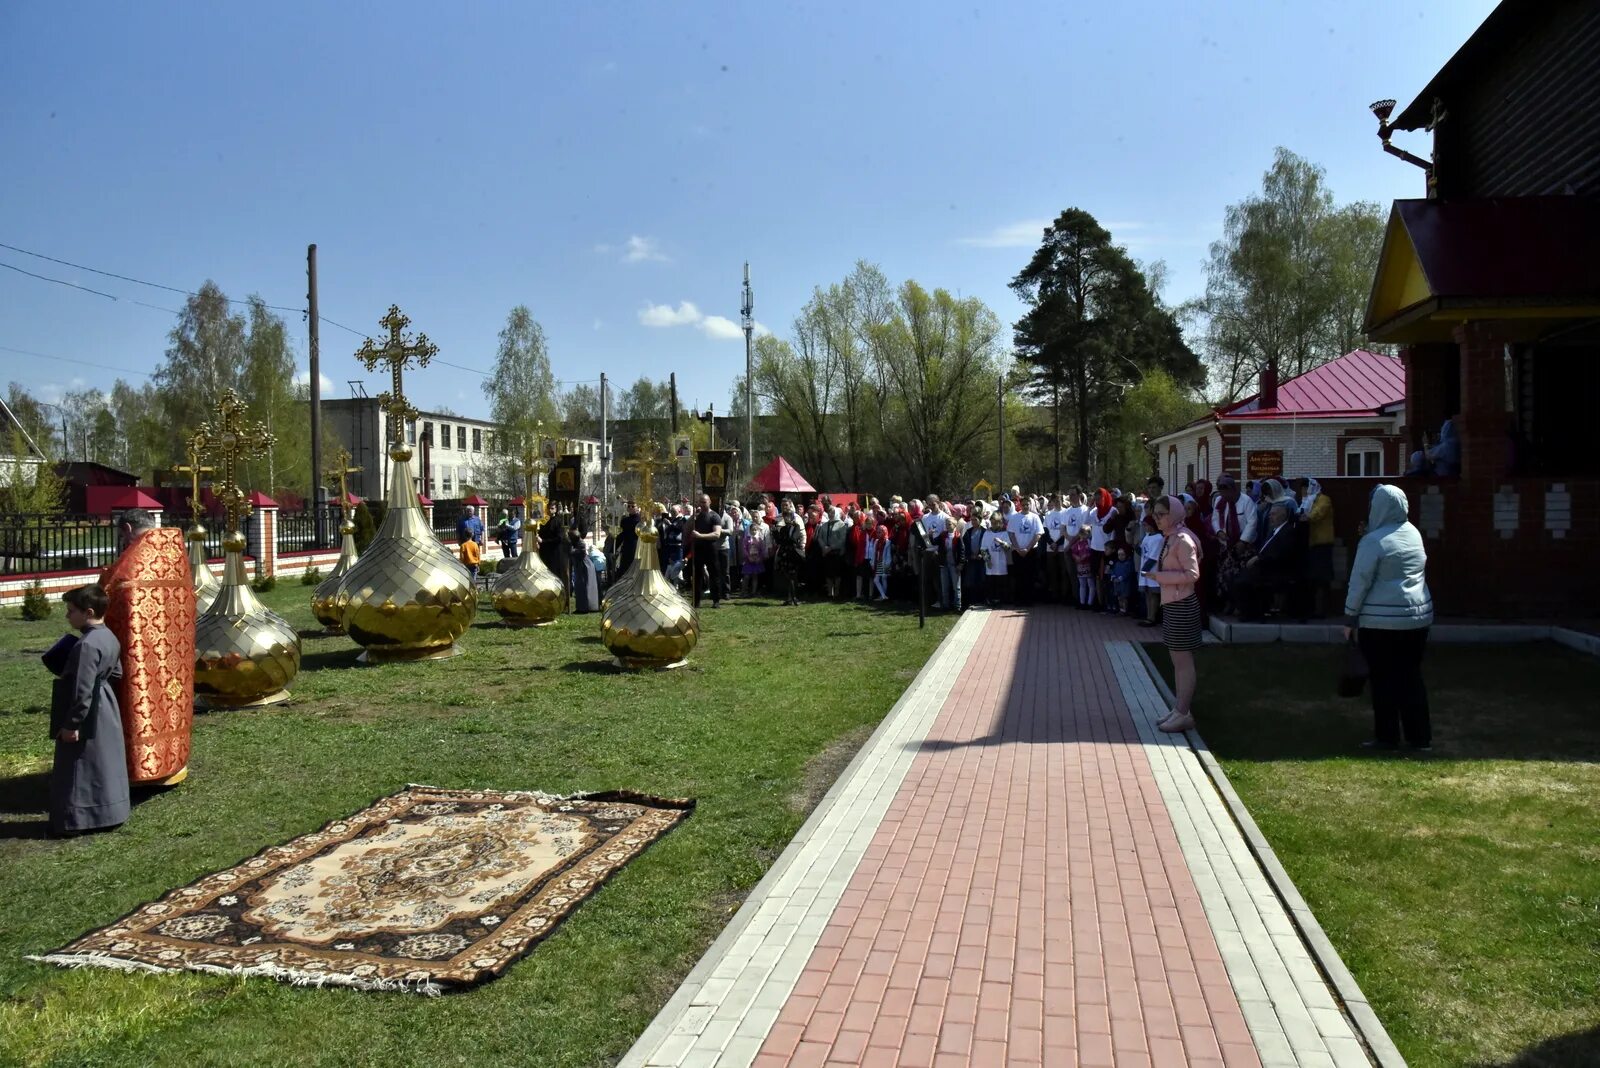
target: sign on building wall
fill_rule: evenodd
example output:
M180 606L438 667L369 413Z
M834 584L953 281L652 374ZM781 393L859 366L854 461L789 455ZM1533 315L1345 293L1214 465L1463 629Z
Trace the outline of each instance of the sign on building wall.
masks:
M1280 476L1283 472L1283 450L1251 450L1247 455L1246 479L1255 480Z

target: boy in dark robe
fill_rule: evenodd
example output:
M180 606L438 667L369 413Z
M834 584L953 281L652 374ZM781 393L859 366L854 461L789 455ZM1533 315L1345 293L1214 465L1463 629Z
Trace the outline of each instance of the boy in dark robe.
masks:
M54 835L68 835L115 827L125 822L130 813L128 758L115 686L121 677L121 645L103 622L109 599L101 585L86 585L64 594L69 624L83 635L67 654L53 685L50 733L56 744L50 787L49 828Z

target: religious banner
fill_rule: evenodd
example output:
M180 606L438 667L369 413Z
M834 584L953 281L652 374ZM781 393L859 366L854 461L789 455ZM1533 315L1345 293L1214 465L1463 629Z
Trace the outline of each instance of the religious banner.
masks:
M730 449L704 449L697 451L696 456L699 472L699 481L703 492L710 497L714 506L720 509L723 505L736 452Z
M1253 450L1248 453L1246 477L1251 480L1279 477L1283 472L1283 454L1281 450Z
M575 509L579 503L582 490L582 456L575 454L560 456L550 471L548 497L553 504L565 506Z

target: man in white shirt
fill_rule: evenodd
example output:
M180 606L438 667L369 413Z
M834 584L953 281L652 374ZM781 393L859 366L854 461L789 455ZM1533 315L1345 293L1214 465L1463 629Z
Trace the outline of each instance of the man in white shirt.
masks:
M1027 499L1023 498L1018 509L1006 518L1006 528L1010 536L1015 550L1012 556L1011 569L1015 594L1014 603L1021 605L1032 604L1041 548L1039 544L1044 532L1044 527L1038 516L1034 514Z
M1066 551L1066 530L1069 512L1059 492L1051 495L1048 501L1048 510L1043 519L1046 539L1044 565L1046 572L1046 583L1051 599L1055 601L1063 600L1066 590L1066 566L1068 558Z
M1258 519L1258 511L1254 502L1242 497L1239 485L1233 476L1225 474L1218 478L1216 501L1212 516L1213 527L1225 550L1231 551L1235 544L1253 545L1256 539Z

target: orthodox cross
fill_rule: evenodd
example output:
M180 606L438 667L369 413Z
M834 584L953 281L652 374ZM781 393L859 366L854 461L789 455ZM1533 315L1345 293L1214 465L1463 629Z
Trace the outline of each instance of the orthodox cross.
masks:
M185 450L189 460L188 465L176 464L171 469L174 476L190 475L191 481L191 494L190 500L192 522L200 522L200 480L202 475L214 473L214 467L202 465L201 461L208 447L205 428L203 427L190 434Z
M246 422L247 407L233 389L227 389L215 405L216 419L196 431L196 436L204 435L207 451L220 461L221 475L217 495L223 502L226 512L226 530L230 533L241 529L241 520L248 511L246 495L238 484L237 466L240 461L270 449L276 439L263 422Z
M673 461L661 458L659 447L655 440L647 439L638 444L633 458L622 461L621 467L638 473L641 481L641 489L638 500L642 509L654 500L653 493L653 474L656 466L666 466Z
M426 366L439 350L423 333L411 340L402 333L411 322L396 305L392 305L379 324L389 331L389 339L380 347L370 337L354 355L370 371L376 370L381 363L388 363L391 376L391 388L378 396L379 405L390 415L389 437L391 445L405 444L405 425L418 415L418 411L407 402L403 393L402 371L413 359L419 368Z
M324 475L330 479L337 479L339 486L339 506L343 517L348 520L350 512L349 497L347 486L347 476L362 472L362 467L349 466L352 458L348 451L341 447L332 458L332 466L327 469Z

